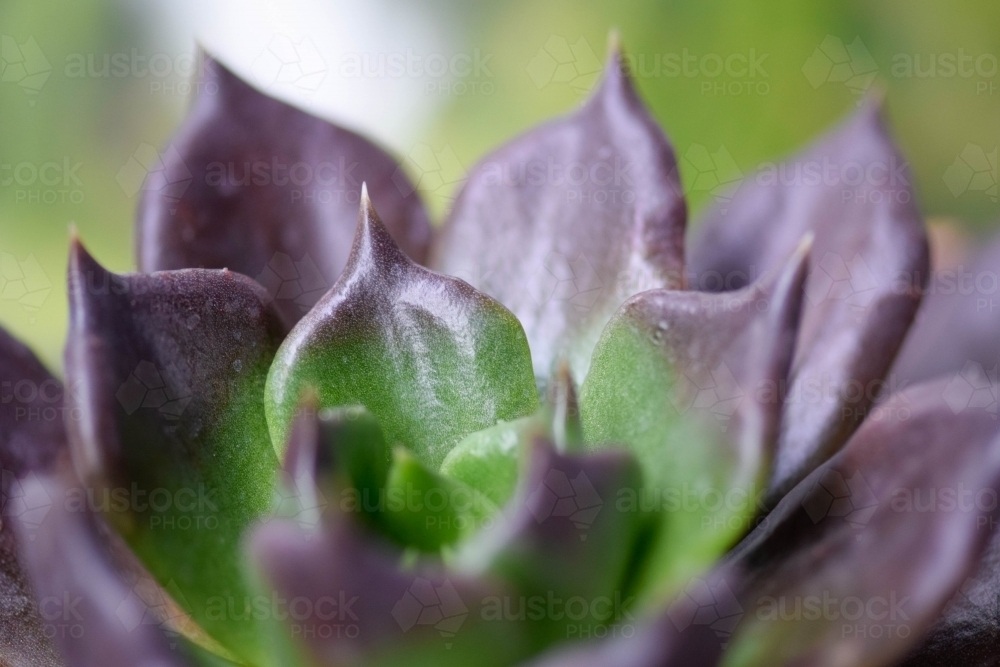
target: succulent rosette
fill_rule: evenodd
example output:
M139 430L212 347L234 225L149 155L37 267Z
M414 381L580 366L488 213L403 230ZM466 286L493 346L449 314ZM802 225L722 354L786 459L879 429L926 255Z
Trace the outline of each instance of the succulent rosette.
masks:
M881 100L869 96L850 117L799 154L747 177L698 224L685 262L686 205L672 146L643 105L614 40L602 80L582 107L500 146L470 171L443 226L432 230L416 189L394 158L364 138L261 93L205 54L206 82L139 208L136 225L139 273L113 274L71 239L68 279L71 320L65 356L65 390L17 340L0 339L2 379L26 389L0 406L4 510L0 546L0 663L13 666L350 665L996 665L997 550L992 541L1000 474L996 379L995 315L941 291L920 303L930 279L927 238L904 161L885 128ZM60 419L38 417L62 393ZM984 272L997 263L989 249L978 261Z

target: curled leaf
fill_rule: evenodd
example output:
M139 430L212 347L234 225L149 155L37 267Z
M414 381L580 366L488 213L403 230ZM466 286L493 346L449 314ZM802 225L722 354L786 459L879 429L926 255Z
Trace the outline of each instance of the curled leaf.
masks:
M227 268L248 275L264 285L280 313L292 324L303 316L335 282L346 264L354 232L362 182L366 180L396 242L414 261L422 261L430 240L430 227L423 207L393 158L365 138L259 92L210 56L203 54L201 93L171 144L160 154L150 147L143 163L136 163L136 170L152 169L145 184L136 227L139 268L145 272L191 268Z
M117 568L99 531L97 520L85 503L81 507L71 490L72 473L64 469L52 474L32 477L24 483L24 500L31 506L48 506L49 512L37 527L21 518L17 519L23 560L31 571L35 597L46 613L46 630L59 646L68 667L129 667L154 664L165 667L184 667L192 664L158 624L149 622L152 615ZM11 663L21 665L50 664L30 658L23 662Z
M38 476L52 469L60 453L65 451L63 389L59 381L53 378L28 348L0 328L0 381L4 390L0 406L0 515L0 663L29 667L61 665L60 660L51 642L52 630L39 614L25 570L18 556L18 537L14 529L15 522L24 522L25 538L30 539L51 509L51 502L28 495L25 486Z
M422 461L436 470L452 447L465 435L533 412L538 403L528 347L521 325L503 306L457 279L437 274L415 264L403 254L390 237L367 197L363 195L357 234L349 263L335 286L293 330L281 346L267 382L267 415L274 443L283 443L301 394L308 387L316 389L320 406L362 405L378 418L390 443L402 443Z
M487 156L473 169L432 249L432 267L462 278L510 308L524 326L531 346L536 376L548 379L558 358L566 355L577 378L585 378L592 350L604 325L622 302L631 295L650 288L677 288L683 286L683 240L686 212L672 147L637 95L618 47L613 43L601 84L584 106L571 115L536 128Z
M485 617L483 611L492 600L510 600L504 589L424 565L407 571L398 566L396 557L346 516L332 512L317 533L310 534L287 522L271 521L257 529L250 543L251 557L280 598L301 601L301 612L288 620L291 633L320 665L359 664L389 666L422 664L460 667L471 664L494 666L515 664L528 655L531 646L524 638L526 624Z
M786 376L798 323L809 241L804 241L780 271L740 291L717 294L663 290L650 290L627 300L606 328L594 353L591 371L583 385L580 399L585 439L591 449L619 443L634 453L644 468L644 486L630 501L658 516L658 525L649 548L640 588L653 599L666 599L718 558L747 529L758 509L758 494L769 470L782 407L779 386Z
M996 369L1000 359L998 340L1000 331L1000 238L995 238L955 269L936 269L913 324L893 366L892 379L898 384L920 381L947 374L959 374L970 379L981 370L993 374L992 379L996 381Z
M994 416L979 406L952 407L947 380L912 387L879 406L843 449L794 488L738 549L733 558L747 573L737 597L747 611L728 649L725 666L814 664L863 667L895 664L919 639L976 566L983 549L995 533L992 527L1000 481L1000 433Z
M881 391L883 380L915 314L928 273L928 249L922 220L913 199L909 166L892 143L881 117L880 102L870 98L857 114L802 153L780 164L768 164L742 181L729 204L709 209L695 235L690 254L690 280L697 289L717 290L737 288L777 266L807 231L815 233L812 267L805 286L806 299L785 401L771 496L777 498L840 447L860 423Z
M382 523L386 526L388 534L404 546L411 546L426 552L437 552L443 547L473 534L497 512L497 507L488 497L462 482L430 470L404 449L398 448L386 483L384 504L380 508Z
M360 405L319 410L310 401L301 406L290 433L284 460L283 489L279 490L279 516L294 515L303 523L317 524L321 513L329 503L338 503L340 507L370 516L379 511L388 476L390 452L378 420Z
M283 331L278 314L267 304L265 291L250 279L228 271L194 269L163 273L115 275L105 270L75 241L71 251L69 289L71 322L66 354L66 376L75 390L71 404L81 417L68 423L70 446L77 472L90 489L87 501L106 515L162 585L172 582L180 592L182 606L221 644L251 662L263 652L251 617L244 612L249 599L239 569L241 536L247 526L270 508L276 461L263 413L264 381Z
M538 438L532 444L531 458L525 481L516 500L497 519L495 526L480 533L455 559L459 568L475 575L498 577L512 586L525 599L535 604L548 600L582 599L592 604L585 617L553 613L532 619L531 630L540 645L574 637L590 637L600 628L627 623L633 619L632 598L627 589L627 573L645 518L635 507L621 507L621 494L638 489L643 481L636 461L624 451L610 451L587 455L561 455L548 440Z

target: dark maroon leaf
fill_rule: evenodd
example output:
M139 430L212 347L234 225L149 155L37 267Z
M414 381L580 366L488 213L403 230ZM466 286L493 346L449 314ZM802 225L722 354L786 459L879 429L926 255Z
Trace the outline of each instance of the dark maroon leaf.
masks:
M892 378L896 384L919 381L943 374L962 373L969 375L978 371L977 364L996 380L996 371L1000 358L1000 244L1000 238L994 238L981 250L954 269L936 269L911 329L893 367Z
M686 212L672 147L637 95L617 46L612 44L603 82L583 107L571 115L536 128L486 157L472 170L432 251L432 267L462 278L509 307L523 324L531 347L536 377L548 379L559 356L567 356L577 378L585 378L592 350L606 322L627 297L651 288L683 287L683 240Z
M966 399L964 406L956 402L955 388L946 380L916 386L881 404L841 451L821 466L784 497L764 523L741 544L734 557L749 573L737 596L746 613L729 649L725 665L892 665L912 647L975 568L984 547L992 537L1000 482L1000 429L994 415ZM996 397L996 385L986 388Z
M540 438L531 442L531 457L522 490L493 527L482 532L456 558L459 568L480 577L490 575L503 579L529 600L546 600L550 595L564 601L575 596L594 604L595 613L582 617L552 614L530 623L530 630L542 645L574 637L589 637L600 628L631 622L635 611L627 577L637 542L649 518L633 507L622 509L618 502L623 492L636 491L642 484L641 470L632 456L621 450L572 455L558 453L552 443Z
M527 655L531 646L523 639L527 624L482 617L482 609L493 600L511 600L501 588L428 566L404 569L399 566L399 557L345 515L332 511L316 531L306 531L285 521L274 520L257 529L250 543L251 557L281 599L300 601L300 613L288 620L290 632L320 665L360 664L391 665L434 664L442 667L471 665L508 665Z
M25 501L29 506L48 507L47 516L37 525L19 516L17 523L23 561L30 571L37 603L45 616L45 629L57 644L69 667L133 667L138 665L183 666L191 664L177 649L178 640L169 638L117 567L87 503L79 503L80 495L70 492L71 475L65 461L62 469L52 474L33 477L23 483ZM16 665L49 664L32 657Z
M137 220L138 262L141 271L190 268L227 268L255 278L264 286L284 317L293 324L334 284L346 263L356 227L361 185L365 180L393 238L411 258L422 262L431 236L426 212L394 159L367 139L263 94L246 83L210 56L204 54L202 90L173 142L155 159L160 162L147 178Z
M694 288L714 291L737 288L778 265L807 230L815 233L812 268L806 284L806 303L787 392L772 490L776 498L842 445L867 413L915 314L928 271L927 241L920 214L913 200L909 167L890 139L881 116L881 101L870 98L854 116L803 152L780 164L769 164L744 179L730 202L708 210L695 235L690 256L690 276Z
M69 283L70 325L66 354L66 377L75 390L70 404L80 417L68 422L70 447L78 474L96 498L95 502L163 586L172 581L182 595L185 609L223 646L251 662L264 652L252 618L241 612L249 596L241 571L241 536L247 526L270 508L277 461L264 418L264 382L284 330L263 289L247 277L224 270L193 269L145 274L116 275L105 270L75 241L71 250ZM237 619L217 610L232 603Z
M65 434L63 426L63 387L48 372L29 349L0 328L0 462L0 598L0 663L29 667L62 664L49 640L51 634L35 603L27 576L18 560L18 540L12 524L20 519L29 532L43 521L52 504L26 496L25 485L36 476L52 468L59 453L65 451Z

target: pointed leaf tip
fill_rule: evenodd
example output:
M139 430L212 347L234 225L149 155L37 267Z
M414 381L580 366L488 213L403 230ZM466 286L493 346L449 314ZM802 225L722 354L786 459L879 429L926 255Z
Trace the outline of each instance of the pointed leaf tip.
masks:
M264 417L263 393L266 374L285 329L262 287L243 275L219 270L191 269L144 274L114 274L106 270L76 241L70 251L70 328L66 350L66 381L77 390L68 394L68 407L80 416L66 421L74 464L82 480L99 493L170 491L173 495L199 489L210 494L210 502L199 506L200 522L194 523L184 507L173 505L160 512L147 503L110 504L105 513L162 585L172 580L188 602L187 610L219 643L248 660L257 661L263 651L252 623L212 618L209 597L248 595L239 569L241 532L269 507L276 461ZM162 530L162 526L192 520L188 530Z
M362 204L357 234L346 270L333 288L294 329L280 349L268 379L266 405L273 441L284 443L302 386L309 384L318 388L321 406L363 405L379 419L390 442L403 442L424 463L436 469L453 446L466 434L534 412L538 397L530 368L530 354L522 327L508 310L459 279L434 273L412 262L398 247L381 222L373 206Z
M699 290L716 291L740 286L756 273L774 270L809 230L814 233L800 332L786 393L772 493L776 499L842 446L868 413L917 310L929 269L927 240L922 218L915 204L908 163L898 151L881 116L879 99L870 97L864 106L799 154L780 164L769 164L742 180L728 204L711 207L696 232L690 255L690 280ZM824 164L822 177L812 173L808 165Z
M218 90L198 96L187 118L170 144L160 150L141 145L142 159L154 159L164 164L160 178L143 181L136 221L137 259L142 272L198 267L230 269L260 281L283 316L293 323L302 317L336 281L346 264L357 223L357 210L362 184L367 184L392 236L414 261L423 261L430 241L430 224L418 196L393 157L367 139L266 95L240 78L206 53L202 88ZM135 172L141 172L141 160L135 156ZM119 179L135 178L124 169Z
M510 308L525 328L531 346L536 377L548 379L559 356L567 356L577 378L585 378L594 345L608 319L629 296L648 289L684 286L683 245L686 210L672 147L636 93L616 51L610 51L604 79L587 102L574 113L534 129L500 147L474 167L434 245L431 266L460 277ZM549 165L548 171L537 169L537 165Z

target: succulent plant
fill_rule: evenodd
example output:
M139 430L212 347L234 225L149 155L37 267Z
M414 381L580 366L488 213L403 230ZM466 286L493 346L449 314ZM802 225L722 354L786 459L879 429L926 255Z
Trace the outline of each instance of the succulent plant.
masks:
M147 188L136 219L139 273L114 275L71 238L68 280L71 319L62 385L17 340L0 335L0 374L13 393L0 404L4 510L0 544L0 664L17 666L316 665L874 665L996 664L998 547L993 539L1000 475L996 380L981 369L997 356L989 336L999 328L968 301L929 297L893 371L930 279L927 239L905 164L885 129L881 100L869 96L849 119L797 156L744 178L730 200L708 209L685 259L686 206L673 149L633 88L625 58L613 39L602 81L583 106L504 145L471 170L443 227L432 230L414 187L393 157L364 138L267 96L202 54L207 85L174 140L158 187ZM940 317L982 325L963 334L940 324ZM914 385L885 383L895 372Z

